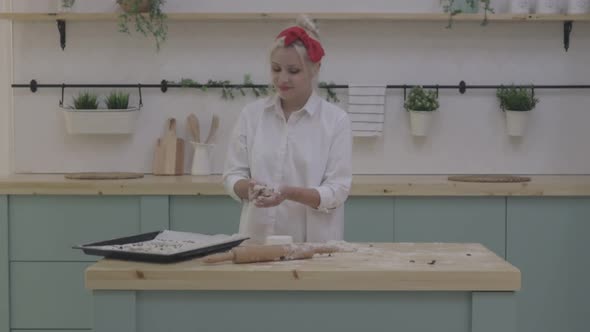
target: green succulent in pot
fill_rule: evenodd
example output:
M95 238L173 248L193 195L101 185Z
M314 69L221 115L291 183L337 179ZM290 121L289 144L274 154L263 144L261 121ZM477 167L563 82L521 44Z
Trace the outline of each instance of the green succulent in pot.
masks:
M125 93L116 91L112 91L106 98L105 102L108 109L122 110L127 109L128 109L129 101L129 93Z
M516 87L513 85L511 86L498 88L496 94L500 102L500 107L503 111L507 110L514 111L529 111L535 108L539 100L533 94L532 89L528 88L520 87Z
M499 101L501 109L505 115L506 125L506 130L509 136L523 136L526 128L530 111L535 108L539 100L534 95L532 88L516 87L513 85L511 86L498 88L496 94Z
M437 94L435 91L428 91L419 86L414 86L411 90L406 99L404 107L410 115L410 120L411 132L413 136L426 136L431 126L432 118L432 114L440 107Z
M84 91L79 93L76 97L73 97L73 106L70 106L70 108L81 110L94 110L98 109L99 104L97 95L87 91Z
M417 86L412 88L404 104L405 109L409 111L434 111L438 109L439 105L438 98L435 91L428 91L424 89L421 86Z

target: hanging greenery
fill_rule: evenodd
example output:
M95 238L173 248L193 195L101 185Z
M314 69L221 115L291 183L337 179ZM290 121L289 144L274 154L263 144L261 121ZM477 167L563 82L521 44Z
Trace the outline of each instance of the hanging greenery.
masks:
M221 90L221 96L223 100L235 99L237 93L246 96L249 89L256 98L263 96L268 96L270 92L274 93L276 91L273 85L263 86L255 85L252 80L250 74L245 74L242 84L234 84L229 80L216 80L210 79L205 83L201 83L196 80L189 78L183 78L179 81L170 81L171 84L177 84L187 88L197 88L202 91L206 91L213 87L219 87ZM326 90L327 93L326 98L327 101L340 102L340 101L333 89L334 82L327 83L325 82L320 82L319 87Z
M163 12L162 7L166 0L116 0L123 10L119 17L119 31L130 34L130 24L134 21L134 26L136 31L147 37L149 35L153 36L158 52L161 45L167 38L167 15Z
M449 14L448 24L447 24L446 28L451 28L453 23L453 17L461 13L466 12L477 12L479 8L480 3L483 4L484 16L481 25L483 26L487 25L488 21L488 13L494 13L494 9L491 7L490 0L440 0L440 2L444 12ZM467 7L467 10L462 8ZM459 1L464 3L460 4Z

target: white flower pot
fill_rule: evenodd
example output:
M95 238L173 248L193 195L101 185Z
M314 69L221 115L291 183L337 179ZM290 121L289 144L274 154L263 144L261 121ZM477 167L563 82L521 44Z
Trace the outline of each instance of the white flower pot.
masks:
M72 12L75 4L75 0L58 0L58 12L65 13Z
M567 13L570 14L583 14L588 12L589 8L589 0L568 0L567 7Z
M536 7L536 13L543 14L556 14L560 12L560 1L558 0L537 0Z
M459 10L463 13L478 13L480 6L480 2L479 0L475 0L473 7L468 1L464 0L455 0L451 9L452 10Z
M132 134L135 130L140 110L139 108L134 108L122 110L99 109L97 110L84 110L68 109L62 108L62 112L64 116L67 132L70 134Z
M508 136L523 136L526 126L527 121L530 111L511 111L508 110L504 111L506 119L507 131Z
M433 111L415 111L409 110L410 118L410 122L411 132L413 136L426 136L427 133L431 125L433 113Z
M511 0L510 5L510 12L516 14L529 14L530 12L530 1L528 0Z

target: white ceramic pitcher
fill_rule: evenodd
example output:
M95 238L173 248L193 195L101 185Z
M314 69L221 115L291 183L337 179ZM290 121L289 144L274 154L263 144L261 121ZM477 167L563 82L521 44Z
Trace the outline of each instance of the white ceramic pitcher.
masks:
M194 149L193 162L192 161L191 174L194 175L211 175L211 168L210 155L211 151L214 146L213 144L206 144L190 141Z

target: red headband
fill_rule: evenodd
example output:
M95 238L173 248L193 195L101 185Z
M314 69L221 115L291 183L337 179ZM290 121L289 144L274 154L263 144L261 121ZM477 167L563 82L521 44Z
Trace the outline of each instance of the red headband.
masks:
M308 55L310 60L315 63L320 61L325 54L323 49L320 43L316 40L308 35L305 30L299 27L293 27L283 30L276 38L285 37L284 43L285 47L290 45L297 40L300 40L304 45L307 50Z

